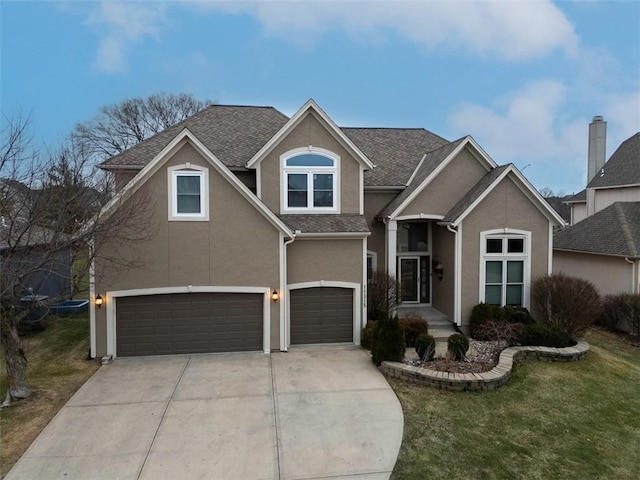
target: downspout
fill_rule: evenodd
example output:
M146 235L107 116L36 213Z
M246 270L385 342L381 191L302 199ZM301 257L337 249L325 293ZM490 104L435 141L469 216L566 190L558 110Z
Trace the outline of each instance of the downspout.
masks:
M632 265L632 288L631 293L636 294L636 293L640 293L640 291L638 291L638 286L636 280L636 274L637 264L638 262L632 260L625 256L624 260L628 263Z
M453 322L456 327L461 327L461 315L460 310L461 298L461 294L459 286L461 281L459 265L461 262L461 258L459 258L461 253L458 248L458 235L459 231L449 223L446 224L447 230L454 234L454 306L454 317Z
M282 303L281 308L283 312L283 320L280 331L281 337L281 351L287 352L288 350L287 326L289 325L289 300L287 288L288 283L287 272L287 246L294 242L296 238L296 234L300 231L296 231L290 240L284 242L283 247L282 272L282 279L283 283L281 286L281 301Z

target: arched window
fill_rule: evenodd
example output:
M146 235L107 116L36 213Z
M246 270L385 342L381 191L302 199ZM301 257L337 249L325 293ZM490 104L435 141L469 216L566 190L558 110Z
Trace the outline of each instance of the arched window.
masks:
M283 157L283 173L284 171L283 206L285 211L325 211L330 212L337 211L337 180L338 158L327 153L315 151L306 151Z

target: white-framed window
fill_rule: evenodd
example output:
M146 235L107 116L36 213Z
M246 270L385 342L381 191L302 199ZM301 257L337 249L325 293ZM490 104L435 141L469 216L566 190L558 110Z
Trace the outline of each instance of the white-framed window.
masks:
M297 149L282 156L283 177L282 186L282 197L283 211L294 213L299 212L326 212L337 213L339 200L338 183L338 172L339 156L325 150L310 147L303 149Z
M168 210L168 216L170 221L209 221L209 214L208 169L187 163L187 164L168 168L168 197L169 201Z
M511 230L481 232L480 301L489 304L502 306L509 305L528 307L529 300L531 236L531 232Z

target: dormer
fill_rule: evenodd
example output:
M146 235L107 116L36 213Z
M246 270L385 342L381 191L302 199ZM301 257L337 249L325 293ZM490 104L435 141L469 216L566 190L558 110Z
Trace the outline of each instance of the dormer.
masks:
M256 169L257 196L273 211L282 214L364 214L364 171L375 167L365 155L317 105L313 100L309 100L254 156L247 164L247 168Z

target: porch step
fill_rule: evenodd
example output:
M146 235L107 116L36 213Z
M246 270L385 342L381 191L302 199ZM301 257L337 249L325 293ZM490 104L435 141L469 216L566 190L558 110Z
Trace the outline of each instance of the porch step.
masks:
M429 334L433 336L437 343L443 341L444 341L446 350L446 341L449 336L457 332L453 324L449 321L447 316L433 307L423 306L399 306L397 309L398 316L401 317L407 314L418 314L428 322L429 326Z

